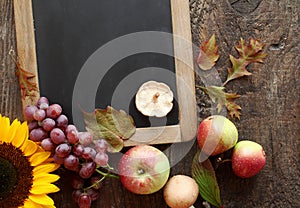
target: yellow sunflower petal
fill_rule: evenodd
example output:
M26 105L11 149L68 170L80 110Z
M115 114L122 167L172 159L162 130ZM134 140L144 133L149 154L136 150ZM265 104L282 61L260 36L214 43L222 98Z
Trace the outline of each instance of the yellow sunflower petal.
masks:
M6 137L8 130L9 132L10 126L10 122L9 118L5 117L2 117L1 115L0 120L0 125L1 129L0 134L0 141L5 142L9 142L5 140L9 140L10 139Z
M24 141L28 139L29 133L28 134L29 130L26 122L24 122L20 125L18 125L16 133L12 137L12 141L11 141L14 146L19 147L24 143Z
M30 140L26 139L24 143L20 148L23 152L25 156L29 156L35 153L37 149L37 144L34 142Z
M48 183L52 183L57 181L58 179L59 181L60 176L53 174L45 173L41 173L39 174L35 174L33 180L36 181L42 181Z
M25 201L23 206L21 207L28 208L43 208L45 207L41 205L34 202L28 198L29 199L25 199L27 200Z
M5 133L7 134L3 136L6 138L6 142L11 143L20 125L20 123L16 118L11 124L9 128L9 131Z
M51 152L38 152L34 154L29 158L29 160L32 166L36 166L42 163L46 160L48 159L51 154Z
M48 196L44 194L39 195L35 195L31 194L30 196L29 194L29 199L38 204L45 205L54 205L54 203L53 199Z
M59 164L51 163L47 164L45 164L34 167L33 171L33 175L37 174L46 173L47 173L57 170L60 166Z
M46 183L38 184L33 183L32 187L30 191L31 194L38 194L36 195L42 194L46 194L58 192L60 189L56 186L53 184Z

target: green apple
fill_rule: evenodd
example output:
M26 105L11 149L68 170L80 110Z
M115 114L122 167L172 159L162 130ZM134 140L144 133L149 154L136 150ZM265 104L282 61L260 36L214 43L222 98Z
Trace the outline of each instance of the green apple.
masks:
M170 171L170 166L169 161L167 157L163 152L156 148L152 146L146 145L139 145L130 149L124 154L120 160L118 168L120 180L124 187L130 191L137 194L150 194L158 191L164 186L168 179Z
M262 146L259 144L255 142L247 140L245 140L238 142L235 146L232 155L232 168L234 173L238 176L242 178L248 178L253 176L257 174L265 166L266 162L266 156Z
M198 128L197 138L198 144L201 150L207 155L217 155L222 153L228 150L233 147L237 143L238 137L238 132L236 127L230 120L223 116L219 115L213 115L203 120L200 124Z

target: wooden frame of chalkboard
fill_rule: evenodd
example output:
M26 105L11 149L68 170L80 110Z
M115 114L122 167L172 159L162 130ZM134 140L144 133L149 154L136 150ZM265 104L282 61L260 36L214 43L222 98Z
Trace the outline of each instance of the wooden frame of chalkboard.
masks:
M130 139L125 141L125 146L131 146L144 143L149 144L159 144L180 142L192 140L195 137L197 129L197 118L195 93L194 72L190 67L194 65L192 44L188 45L184 45L181 39L189 40L191 43L191 34L189 2L188 0L170 0L172 23L174 57L184 57L184 61L175 58L176 90L177 90L179 114L179 123L175 125L154 127L137 128L136 132ZM18 61L21 67L37 75L31 80L39 85L38 70L34 26L34 22L32 4L32 0L14 0L14 10L15 20ZM23 101L23 107L36 102L36 100L25 98ZM35 97L39 98L39 92L36 92ZM186 93L187 90L194 93Z

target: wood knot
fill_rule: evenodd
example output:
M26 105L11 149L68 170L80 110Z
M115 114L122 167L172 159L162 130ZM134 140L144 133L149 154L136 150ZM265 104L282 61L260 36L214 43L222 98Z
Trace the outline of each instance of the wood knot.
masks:
M242 14L248 14L253 12L257 9L260 4L262 0L233 0L229 0L229 2L233 9Z

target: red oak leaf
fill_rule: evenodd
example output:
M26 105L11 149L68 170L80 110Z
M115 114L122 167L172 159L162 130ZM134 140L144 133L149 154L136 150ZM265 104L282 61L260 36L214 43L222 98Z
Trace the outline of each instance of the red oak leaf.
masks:
M262 63L267 54L262 52L263 47L264 45L257 40L250 38L250 42L248 45L242 38L239 42L238 46L235 47L238 52L240 58L236 58L231 55L230 56L230 60L232 64L232 67L228 69L228 75L226 80L223 85L223 86L231 80L244 76L248 76L252 74L245 68L251 63L257 62Z
M212 35L210 39L204 43L200 50L199 57L198 55L197 62L198 66L203 70L208 70L212 68L215 64L219 57L218 51L218 47L216 43L215 35Z
M21 94L23 101L27 96L31 98L35 97L35 93L33 92L38 92L38 90L37 83L36 83L30 80L36 76L32 73L22 68L18 62L16 64L16 75L18 78L21 91Z

